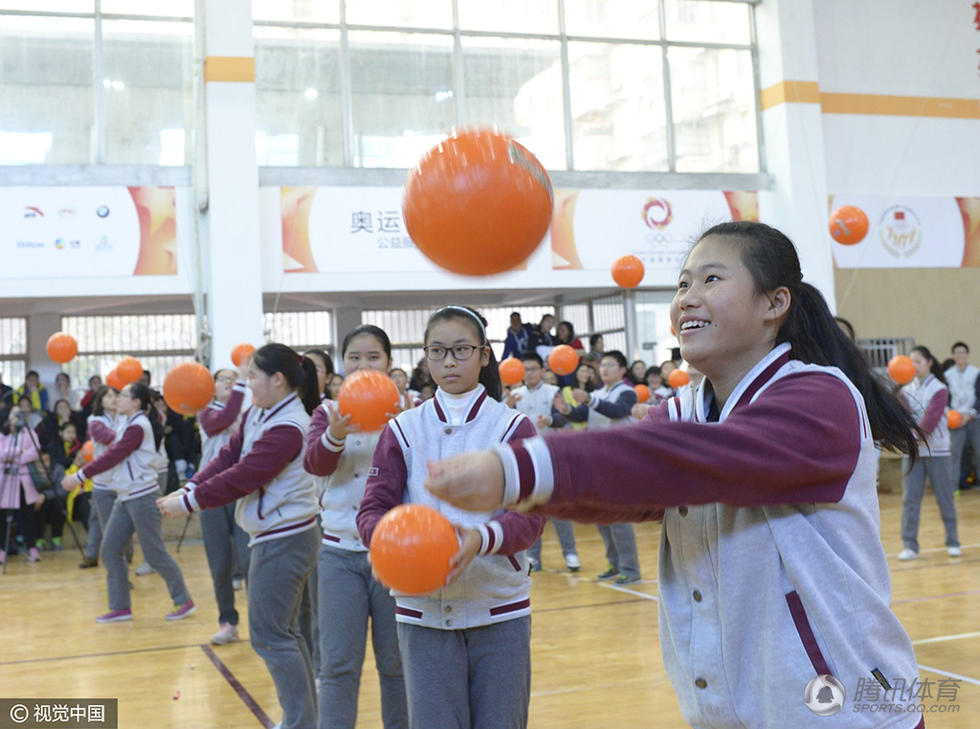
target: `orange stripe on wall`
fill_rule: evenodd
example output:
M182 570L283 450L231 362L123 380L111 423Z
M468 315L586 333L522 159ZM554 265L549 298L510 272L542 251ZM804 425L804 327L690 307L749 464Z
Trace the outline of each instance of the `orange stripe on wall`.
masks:
M822 113L829 114L894 115L900 116L980 119L980 100L975 99L840 93L820 92L817 82L799 81L783 81L763 89L760 93L761 109L765 111L785 103L820 103Z
M254 57L239 57L207 56L204 62L204 78L206 82L241 82L252 83L255 79Z

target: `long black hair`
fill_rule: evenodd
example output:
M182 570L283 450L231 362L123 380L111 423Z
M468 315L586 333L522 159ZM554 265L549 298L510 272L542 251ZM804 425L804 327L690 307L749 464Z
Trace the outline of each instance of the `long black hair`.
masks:
M481 368L479 375L479 382L483 384L489 396L499 401L502 397L503 387L500 379L497 360L487 338L486 331L487 322L484 317L472 308L459 305L447 305L434 312L430 317L425 328L424 341L427 346L431 328L440 321L457 320L467 323L473 330L480 345L486 347L489 353L489 359L487 364Z
M298 354L286 345L278 343L271 343L263 346L256 351L252 359L254 366L266 374L271 376L278 372L282 374L290 388L296 390L308 414L311 414L321 401L321 397L318 388L316 369L312 360Z
M129 389L131 397L139 401L139 410L145 414L150 422L154 438L154 447L158 450L164 437L165 432L164 427L159 418L152 411L153 407L152 400L152 392L149 387L137 381L126 385L123 389ZM100 391L107 388L101 388Z
M938 380L944 384L947 384L945 379L943 370L939 362L925 345L919 345L910 350L920 354L929 364L930 373Z
M326 376L323 390L320 394L321 398L328 396L329 387L332 377L335 373L335 369L333 361L330 355L324 350L320 348L312 348L306 350L302 356L307 357L311 355L322 360L324 367Z
M874 374L866 358L856 345L840 328L820 291L803 280L798 254L791 240L780 231L765 224L751 221L735 221L714 226L701 235L698 242L709 236L723 237L726 242L737 247L742 261L751 274L760 294L785 286L791 294L791 306L777 334L777 343L789 342L794 357L802 362L839 368L863 395L874 438L890 449L906 453L914 460L918 451L916 436L919 428L910 414Z
M102 385L96 392L92 399L91 406L91 413L94 415L99 416L104 414L103 400L106 394L111 391L118 394L118 390L111 386L107 385Z

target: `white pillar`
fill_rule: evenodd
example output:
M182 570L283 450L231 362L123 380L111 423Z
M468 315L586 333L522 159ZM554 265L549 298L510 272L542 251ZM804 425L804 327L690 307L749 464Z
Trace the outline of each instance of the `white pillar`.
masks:
M57 313L32 313L27 318L27 342L26 371L34 370L38 371L41 383L48 388L50 397L53 390L55 377L62 371L62 366L52 361L47 354L46 347L47 341L51 335L61 330L61 315ZM15 388L21 386L24 382L6 383ZM49 406L53 408L54 402L49 399ZM77 383L72 382L72 387L78 387Z
M829 236L827 232L828 202L813 4L815 0L769 0L756 7L762 115L766 167L774 182L772 191L760 193L760 218L786 233L796 244L800 257L804 279L822 291L831 308L835 308L833 265Z
M262 344L262 295L259 223L258 174L255 147L256 111L251 4L240 0L204 0L205 52L204 68L208 178L206 224L200 228L206 230L204 287L208 320L212 337L209 367L231 366L230 353L235 344L246 341L258 346Z
M335 370L339 372L343 372L343 354L341 350L343 339L347 333L361 325L362 321L361 316L362 310L358 307L338 307L333 310L333 317L335 349Z

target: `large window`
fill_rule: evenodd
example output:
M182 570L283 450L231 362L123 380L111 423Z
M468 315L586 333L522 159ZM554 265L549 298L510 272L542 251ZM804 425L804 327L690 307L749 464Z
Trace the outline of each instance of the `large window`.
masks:
M257 62L258 131L257 142L259 164L291 166L409 167L454 125L497 125L529 147L547 168L606 171L759 172L751 3L734 0L438 0L412 3L401 0L313 0L297 3L252 0Z
M263 326L267 342L275 342L287 345L300 353L309 349L322 349L333 356L333 325L331 311L301 311L299 312L264 312L263 317Z
M185 165L191 104L193 16L194 0L100 0L98 12L94 0L0 0L0 164L124 164Z
M0 374L2 374L2 383L15 389L24 384L27 351L26 330L26 319L21 317L0 318Z

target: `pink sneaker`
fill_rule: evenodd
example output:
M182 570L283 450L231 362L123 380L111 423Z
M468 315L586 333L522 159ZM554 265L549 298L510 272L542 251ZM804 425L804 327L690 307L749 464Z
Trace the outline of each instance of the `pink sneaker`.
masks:
M131 609L117 609L96 617L96 623L105 623L127 621L132 620L132 613Z
M36 547L31 547L28 551L28 562L37 562L41 561L41 557L39 552Z
M7 557L5 550L0 549L0 564L5 564L6 560L6 555Z
M169 621L173 621L180 620L190 615L196 611L196 607L193 600L189 600L179 606L175 606L175 610L166 615L166 619Z

